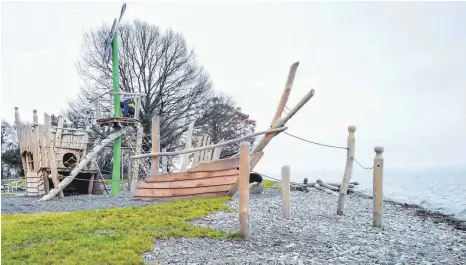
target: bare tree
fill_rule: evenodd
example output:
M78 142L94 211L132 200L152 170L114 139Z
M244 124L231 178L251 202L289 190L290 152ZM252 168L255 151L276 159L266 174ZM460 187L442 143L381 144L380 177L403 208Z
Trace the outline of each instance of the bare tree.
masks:
M22 173L22 164L20 156L20 152L17 134L15 126L11 124L4 120L2 120L1 125L1 170L2 178L9 177L11 172Z
M186 130L187 125L196 118L205 101L210 98L211 90L210 77L202 67L197 63L194 51L189 49L183 36L170 29L162 32L157 26L136 20L131 24L124 24L120 26L118 35L120 90L128 92L140 92L146 94L141 102L142 106L139 116L146 134L150 134L150 127L152 116L157 114L160 118L161 138L161 147L176 146L182 133ZM89 120L95 118L87 110L94 110L93 105L88 102L89 98L94 97L112 88L112 70L111 65L103 62L104 42L109 30L106 25L85 34L82 46L82 56L77 65L78 72L83 82L81 97L70 103L71 110L67 116L73 123L78 124L84 120ZM108 109L112 108L110 104L103 106Z
M217 143L222 140L226 141L241 137L254 132L255 130L256 122L248 117L250 116L242 112L241 113L241 108L237 107L235 102L231 97L224 94L219 94L208 101L201 113L200 119L196 121L195 134L207 134L212 138L213 143ZM238 152L240 143L224 146L221 154L221 158L228 157ZM248 140L252 145L254 141L254 137Z

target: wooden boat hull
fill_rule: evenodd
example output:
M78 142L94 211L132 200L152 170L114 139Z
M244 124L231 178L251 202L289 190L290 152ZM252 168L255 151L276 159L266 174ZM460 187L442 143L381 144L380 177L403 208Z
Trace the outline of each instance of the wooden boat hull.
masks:
M237 189L239 177L239 157L234 157L200 164L195 167L190 169L186 172L182 172L168 173L149 177L144 180L139 182L137 190L133 198L145 200L158 200L169 201L186 199L207 198L230 196L234 195ZM251 163L257 163L263 155L263 151L251 155Z

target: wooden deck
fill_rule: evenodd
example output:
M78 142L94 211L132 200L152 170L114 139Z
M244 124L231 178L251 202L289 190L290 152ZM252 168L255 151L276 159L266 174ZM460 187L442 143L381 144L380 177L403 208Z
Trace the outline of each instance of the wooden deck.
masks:
M134 118L122 117L118 118L113 117L109 118L105 118L96 120L97 124L98 124L101 126L111 126L113 127L122 125L123 126L130 126L140 122L139 121L139 120Z

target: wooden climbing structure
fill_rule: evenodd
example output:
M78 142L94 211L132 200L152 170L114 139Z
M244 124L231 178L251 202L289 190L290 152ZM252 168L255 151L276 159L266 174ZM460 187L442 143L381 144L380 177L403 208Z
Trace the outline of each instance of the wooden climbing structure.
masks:
M41 196L49 193L50 189L58 185L62 179L70 173L82 159L86 155L89 139L89 129L68 128L64 128L64 121L60 116L58 119L58 126L52 126L51 117L44 113L44 124L39 124L38 119L37 110L33 110L33 123L25 123L21 122L18 108L15 108L15 124L17 129L22 166L25 173L27 193L28 196ZM102 194L99 182L93 181L97 170L91 167L87 167L80 172L78 178L84 181L78 185L70 185L65 192L89 193L96 194ZM63 197L63 190L59 195Z

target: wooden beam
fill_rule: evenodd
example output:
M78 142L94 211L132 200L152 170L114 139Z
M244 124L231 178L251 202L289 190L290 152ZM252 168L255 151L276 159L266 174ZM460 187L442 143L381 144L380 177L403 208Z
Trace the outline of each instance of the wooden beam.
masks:
M218 192L222 192L226 193L230 189L231 185L222 185L206 187L183 188L175 189L137 189L135 196L138 197L167 197L182 196L199 194L206 193Z
M238 175L238 169L234 169L220 170L215 171L195 172L176 172L164 174L163 173L162 178L160 175L148 177L143 181L147 183L158 182L170 182L186 180L191 179L201 179L214 177Z
M195 179L188 179L176 181L160 182L140 182L138 186L139 189L172 189L187 188L206 187L224 185L231 185L238 181L238 174L234 174L236 175L231 175L214 177Z
M174 156L188 153L192 153L209 149L213 149L221 146L225 146L234 143L240 142L245 140L259 135L279 132L283 131L287 129L287 127L281 127L265 131L261 131L235 139L213 145L190 149L191 150L183 150L174 152L158 153L149 153L143 154L136 156L137 155L130 157L134 159L149 157L162 156ZM255 153L257 152L252 152Z

